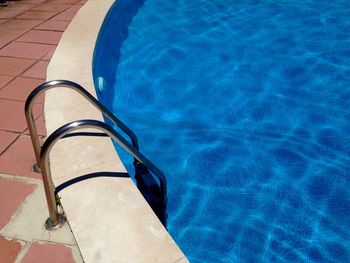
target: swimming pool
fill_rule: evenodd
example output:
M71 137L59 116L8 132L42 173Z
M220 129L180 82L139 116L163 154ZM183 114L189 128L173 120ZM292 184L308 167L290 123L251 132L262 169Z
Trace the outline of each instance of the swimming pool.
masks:
M142 152L167 174L169 189L168 230L191 262L350 262L350 135L350 1L258 1L204 0L182 1L140 0L133 1L119 0L113 7L105 21L95 50L94 77L100 99L114 111L139 137ZM131 162L122 151L118 150L128 169L132 169Z

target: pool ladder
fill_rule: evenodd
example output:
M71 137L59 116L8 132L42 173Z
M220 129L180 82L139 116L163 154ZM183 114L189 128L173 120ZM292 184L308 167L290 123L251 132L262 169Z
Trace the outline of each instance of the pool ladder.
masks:
M54 80L42 84L32 91L28 97L25 104L25 114L34 150L37 163L34 169L41 173L49 212L49 217L46 221L45 225L48 230L56 229L62 226L66 220L64 213L59 211L60 203L58 192L69 185L85 179L103 175L110 176L114 176L105 172L82 176L77 179L73 179L60 185L55 188L52 178L49 159L50 152L54 145L61 139L74 136L102 136L109 137L125 149L134 158L135 176L136 183L138 188L164 226L166 227L167 217L167 188L166 179L163 173L139 151L138 141L136 135L121 121L80 85L71 81L63 80ZM132 143L127 140L115 129L109 125L101 121L88 119L74 121L66 124L54 131L45 141L41 147L33 112L33 106L35 101L42 92L58 87L72 89L80 94L129 137ZM93 128L103 132L102 133L88 132L72 132L86 128ZM122 173L115 173L115 176L120 176ZM126 174L121 176L128 176Z

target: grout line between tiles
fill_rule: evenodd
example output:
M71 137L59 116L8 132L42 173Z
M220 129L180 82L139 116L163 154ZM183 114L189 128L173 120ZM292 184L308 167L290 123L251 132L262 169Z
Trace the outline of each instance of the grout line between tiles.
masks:
M5 148L4 150L0 152L0 157L15 143L19 138L21 135L22 134L17 134L17 135L13 141L9 144Z

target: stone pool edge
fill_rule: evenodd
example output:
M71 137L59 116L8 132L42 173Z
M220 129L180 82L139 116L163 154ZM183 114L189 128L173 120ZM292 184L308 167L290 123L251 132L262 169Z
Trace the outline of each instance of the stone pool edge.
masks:
M104 177L87 180L70 186L61 191L62 203L71 227L85 262L188 262L185 256L167 232L146 202L130 178L113 178ZM113 0L90 0L79 11L63 35L47 70L47 80L64 79L70 80L80 84L96 97L96 93L93 82L92 67L93 52L100 28L107 13L114 2ZM74 137L60 141L54 147L50 156L52 175L56 185L80 175L101 171L126 172L118 156L110 139L106 138L80 137ZM60 126L72 121L82 119L95 119L103 121L102 115L97 111L78 94L73 91L60 88L46 92L45 105L44 111L48 136Z

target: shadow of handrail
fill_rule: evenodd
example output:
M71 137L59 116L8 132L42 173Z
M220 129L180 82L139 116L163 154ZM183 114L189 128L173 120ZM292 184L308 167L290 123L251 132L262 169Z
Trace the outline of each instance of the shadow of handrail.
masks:
M59 185L55 188L55 194L59 193L62 190L69 186L82 181L94 178L105 177L111 177L126 178L130 178L128 174L129 173L119 172L94 172L96 173L92 173L80 176L67 181Z

